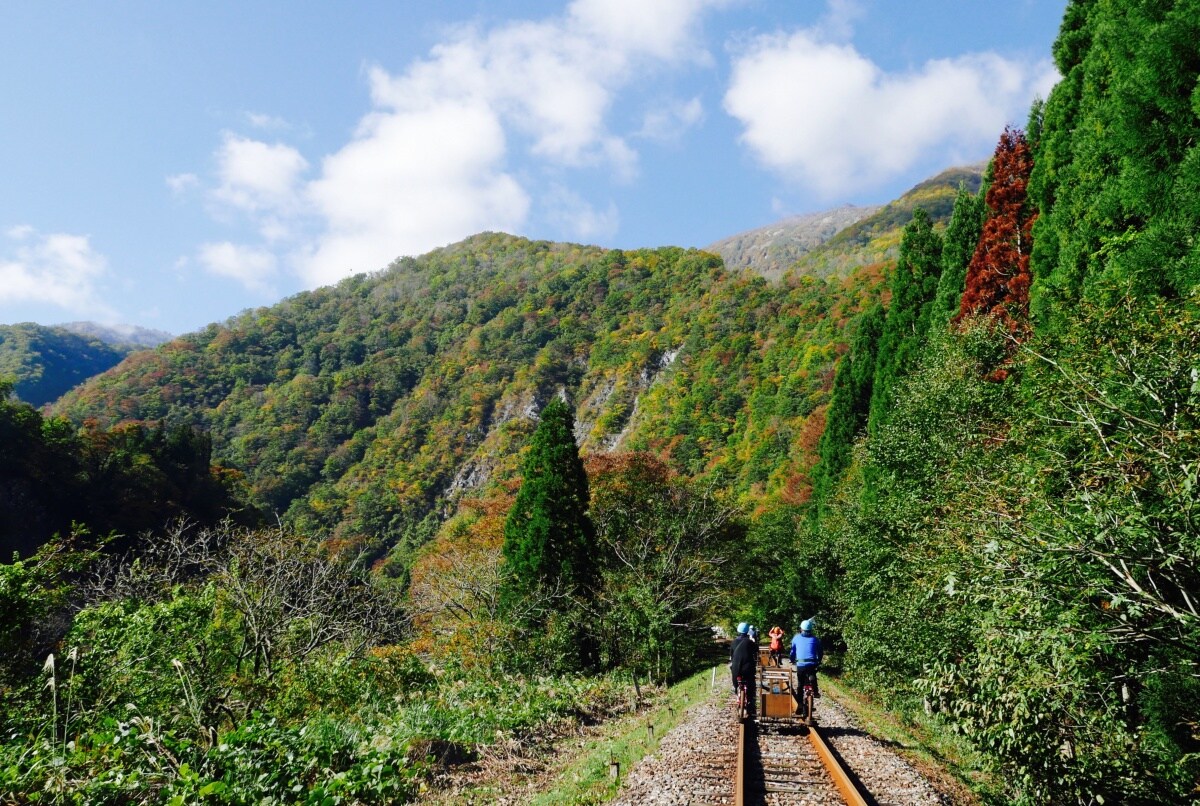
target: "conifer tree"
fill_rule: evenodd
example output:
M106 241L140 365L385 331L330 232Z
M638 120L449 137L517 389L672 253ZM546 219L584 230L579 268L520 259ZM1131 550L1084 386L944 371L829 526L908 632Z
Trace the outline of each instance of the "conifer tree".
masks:
M930 322L930 329L944 329L960 309L967 268L977 247L981 235L985 217L984 190L979 193L972 193L960 185L949 224L945 232L942 259L943 269Z
M523 483L505 522L503 552L506 568L506 580L501 600L509 607L539 590L571 595L585 591L594 579L594 528L587 514L589 502L588 482L574 437L574 414L563 400L555 398L543 409L522 466Z
M922 208L916 208L910 223L905 228L900 248L900 255L890 281L891 300L881 333L871 393L868 431L873 436L885 420L893 402L896 384L915 364L925 339L942 270L942 238L933 230L931 218Z
M826 424L818 446L818 461L812 471L812 497L809 513L814 522L823 516L829 498L849 464L854 441L867 419L871 397L879 340L884 320L884 311L881 304L877 304L861 316L850 349L840 362L835 376L830 405L826 417Z
M1076 0L1069 5L1053 53L1061 79L1045 104L1031 192L1041 215L1035 228L1033 309L1037 323L1057 331L1079 299L1095 291L1099 300L1116 286L1137 294L1156 294L1167 298L1188 296L1200 281L1200 203L1200 93L1195 92L1200 72L1200 5L1195 1L1116 3Z
M1027 197L1027 187L1033 164L1032 152L1022 131L1006 128L1001 137L993 159L993 181L986 195L987 217L979 242L967 271L966 282L957 319L977 315L991 316L1011 334L1022 335L1027 328L1031 276L1029 267L1032 242L1032 229L1036 214Z

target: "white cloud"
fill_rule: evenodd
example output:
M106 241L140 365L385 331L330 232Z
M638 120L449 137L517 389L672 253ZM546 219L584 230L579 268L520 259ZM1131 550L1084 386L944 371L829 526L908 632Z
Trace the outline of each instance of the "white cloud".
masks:
M308 163L296 149L282 143L270 144L226 132L217 155L219 185L212 194L216 200L250 213L266 210L288 209L297 201L299 180L308 167Z
M181 197L200 184L200 179L195 173L183 173L181 174L167 176L165 181L172 194Z
M545 218L568 234L571 238L585 242L589 242L613 236L619 228L620 216L615 203L610 202L603 211L599 211L583 198L565 186L559 185L553 187L538 201L545 209Z
M1047 86L1048 63L1031 66L988 53L928 61L921 69L890 75L851 46L823 41L815 31L800 31L792 34L759 37L735 62L731 83L725 97L725 109L743 124L742 140L765 166L828 196L870 187L894 177L936 152L951 160L978 153L992 145L1007 122L1022 120L1035 93Z
M709 57L703 50L695 47L697 37L696 26L701 13L710 8L718 8L731 4L726 0L575 0L568 12L572 23L607 45L631 53L641 54L665 61L691 59L706 62Z
M287 121L281 117L262 113L250 112L245 113L247 122L253 127L257 129L270 130L286 130L291 128Z
M649 139L661 141L678 141L687 130L700 123L704 117L704 108L699 96L686 101L677 101L656 106L645 114L639 136Z
M465 26L452 29L426 56L393 73L376 66L368 71L372 106L347 144L322 159L313 178L306 178L310 165L295 148L225 133L216 157L218 178L210 194L214 214L237 212L254 224L262 241L254 255L230 244L210 244L201 255L209 270L246 281L261 277L267 248L287 260L309 285L330 283L350 274L382 268L398 256L418 254L483 230L522 231L533 207L532 198L552 195L565 170L601 170L613 181L631 181L638 172L638 152L609 123L613 104L624 89L639 89L649 71L667 65L703 62L710 58L699 42L700 14L731 0L575 0L564 13L539 20L510 22L487 29ZM554 220L580 236L614 232L619 216L612 204L601 213L575 195ZM671 110L669 119L654 121L659 134L691 126L702 112L698 99ZM279 120L254 113L246 120L256 128L278 128Z
M202 266L209 272L215 275L232 279L240 283L249 290L264 294L270 294L273 290L271 283L276 274L277 266L276 257L270 250L255 247L235 244L228 241L224 242L203 244L200 248L197 257Z
M517 181L499 168L505 149L504 133L495 115L481 104L447 102L416 112L377 113L365 119L355 140L323 162L321 178L309 185L309 199L326 222L326 230L301 264L303 273L311 283L327 283L356 272L380 269L399 255L419 253L484 229L511 229L524 221L530 200Z
M107 273L107 260L92 248L87 236L59 233L42 235L30 226L22 225L7 229L6 234L12 245L0 258L0 303L45 303L94 318L108 320L114 318L114 310L101 300L97 286Z
M599 39L556 22L539 23L525 22L511 24L482 35L470 29L460 31L457 39L434 47L430 58L417 63L395 77L378 68L371 72L372 96L377 107L415 115L449 101L485 106L497 119L530 137L532 154L553 163L576 167L603 163L608 149L606 142L613 136L605 130L604 116L612 100L614 87L629 61L627 52L602 48Z
M354 272L381 268L399 255L417 254L485 229L520 231L529 215L535 174L517 175L508 165L523 136L535 164L550 168L605 168L616 181L630 181L637 173L638 154L624 138L610 131L605 120L617 93L636 78L639 65L699 58L695 27L703 9L720 3L674 0L652 3L578 1L562 17L536 22L515 22L487 31L460 27L422 59L396 75L375 67L369 74L374 111L363 119L353 141L323 161L320 178L310 184L308 198L326 229L303 255L302 271L310 283L330 282ZM618 216L613 206L600 214L576 196L556 220L580 237L614 233ZM686 107L674 123L688 122Z
M861 0L828 0L826 12L817 23L815 31L819 38L840 41L848 41L853 33L854 23L866 14Z

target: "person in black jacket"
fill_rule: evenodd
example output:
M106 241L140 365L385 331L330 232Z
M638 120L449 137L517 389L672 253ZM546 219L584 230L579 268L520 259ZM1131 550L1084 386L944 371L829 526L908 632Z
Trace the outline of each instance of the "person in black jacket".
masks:
M758 645L750 636L750 626L744 622L738 625L738 634L731 647L731 675L736 695L739 677L747 687L748 695L748 711L753 714L756 696L755 679L758 660Z

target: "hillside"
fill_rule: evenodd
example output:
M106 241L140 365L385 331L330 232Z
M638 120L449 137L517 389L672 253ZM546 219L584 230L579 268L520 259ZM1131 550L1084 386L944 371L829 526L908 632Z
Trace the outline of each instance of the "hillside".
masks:
M31 323L21 323L14 325L0 325L0 376L15 381L14 392L22 400L36 406L42 406L55 400L72 387L116 365L135 348L129 345L117 346L98 337L79 334L63 326L47 327Z
M933 178L853 225L855 238L837 237L807 257L821 260L819 272L803 260L780 284L726 269L711 253L673 249L619 251L485 234L418 258L399 260L379 275L363 275L254 311L137 356L68 396L55 409L80 422L160 421L197 426L212 434L216 458L246 472L260 503L302 525L405 554L429 535L450 503L465 492L505 479L542 403L562 389L576 402L580 443L587 452L621 448L653 450L690 475L718 472L734 478L739 495L803 501L836 360L847 342L846 328L855 315L875 299L901 229L913 207L926 202L944 222L959 182L978 181L978 174L954 170Z
M651 448L690 474L721 466L744 491L799 498L846 324L878 291L878 265L848 281L828 282L798 277L772 288L763 279L727 272L713 254L675 249L622 252L485 234L415 259L399 260L384 272L299 295L135 356L62 399L55 409L78 421L159 421L197 426L212 434L215 457L246 473L260 504L308 527L404 553L431 533L448 504L464 492L507 477L542 404L563 389L576 403L583 449L604 450L617 446Z
M948 169L920 183L898 198L883 205L860 207L848 205L821 212L788 218L767 226L719 240L705 249L722 257L727 268L748 270L775 281L788 271L821 279L832 276L843 278L860 266L896 258L902 230L918 206L926 211L937 224L944 224L949 220L959 187L975 194L980 189L986 163Z
M91 337L112 345L133 348L152 348L170 340L174 336L165 331L124 324L106 325L90 321L76 321L56 325L61 328L86 337Z
M971 193L979 192L986 164L951 168L918 184L899 198L882 206L869 215L844 227L826 241L801 257L791 270L815 277L843 277L865 263L893 260L897 257L903 227L909 222L915 209L919 207L929 214L934 223L942 224L949 220L959 187Z
M72 391L54 406L82 427L15 403L0 405L11 491L46 494L41 514L61 516L53 502L89 495L121 512L209 478L283 516L272 529L161 527L130 557L102 563L68 539L0 569L0 790L91 803L322 800L399 803L445 787L447 769L471 761L507 773L551 752L555 735L577 747L583 723L604 719L653 687L704 667L714 624L794 625L815 618L828 672L869 697L961 777L969 803L1035 805L1200 803L1200 240L1200 14L1195 3L1070 3L1053 55L1062 80L1031 109L1027 128L1001 131L986 174L960 169L938 176L812 248L774 282L698 249L608 250L490 233L241 315L130 358ZM596 773L605 778L617 751L605 732ZM38 450L58 452L63 473L47 480ZM13 521L34 509L11 494ZM640 735L656 726L634 707Z
M708 246L705 250L720 255L729 269L749 269L769 279L777 279L804 256L818 247L847 227L879 211L879 206L860 207L847 205L830 210L790 217L769 225L722 239Z

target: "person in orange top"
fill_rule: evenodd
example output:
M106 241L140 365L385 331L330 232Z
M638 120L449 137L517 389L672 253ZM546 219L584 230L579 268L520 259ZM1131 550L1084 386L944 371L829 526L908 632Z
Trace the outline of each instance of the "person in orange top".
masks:
M782 639L784 636L784 631L777 624L769 631L768 636L771 638L769 647L771 660L777 666L782 666Z

